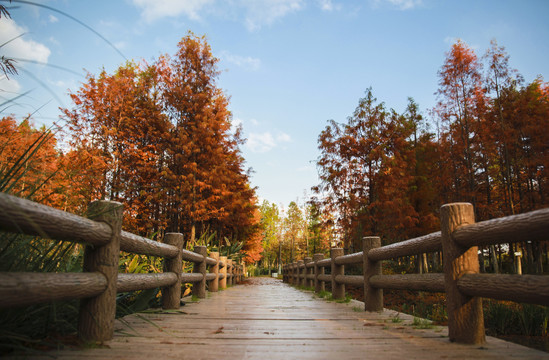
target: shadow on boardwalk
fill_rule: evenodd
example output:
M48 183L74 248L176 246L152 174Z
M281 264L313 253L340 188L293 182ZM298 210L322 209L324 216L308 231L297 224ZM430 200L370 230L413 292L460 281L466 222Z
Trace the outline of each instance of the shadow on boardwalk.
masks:
M241 284L220 292L208 294L208 298L195 303L188 303L175 313L151 313L129 316L124 319L128 326L118 322L115 337L101 348L78 351L61 351L40 357L51 359L53 355L60 359L216 359L220 358L237 359L408 359L472 358L489 359L521 358L528 359L548 359L548 354L494 338L488 337L487 344L481 347L455 344L448 341L446 328L437 326L427 329L418 329L412 326L413 317L387 310L381 313L368 313L361 311L363 304L355 301L348 304L340 304L315 298L312 293L297 290L276 279L268 278L252 278Z

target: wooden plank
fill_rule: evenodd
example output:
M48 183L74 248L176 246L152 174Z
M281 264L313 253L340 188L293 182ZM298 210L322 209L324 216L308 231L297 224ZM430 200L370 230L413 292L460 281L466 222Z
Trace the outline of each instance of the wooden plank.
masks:
M548 354L492 338L481 347L451 343L447 336L447 328L436 326L431 329L414 329L412 316L388 310L380 312L365 312L355 310L364 308L364 304L354 301L348 304L329 302L315 297L313 292L299 291L273 278L260 278L248 281L248 285L240 285L215 293L197 302L190 302L180 308L178 313L145 313L128 316L117 323L114 339L105 343L103 348L80 351L59 351L46 354L61 359L210 359L227 358L250 359L354 359L375 358L392 359L415 358L422 359L463 358L502 359L506 358L531 359L546 359Z

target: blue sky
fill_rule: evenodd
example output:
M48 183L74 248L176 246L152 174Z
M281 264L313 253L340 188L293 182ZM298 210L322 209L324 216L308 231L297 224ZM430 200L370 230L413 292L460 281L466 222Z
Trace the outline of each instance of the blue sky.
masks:
M494 38L508 50L511 64L530 82L538 75L549 76L549 0L467 0L455 1L433 0L115 0L80 1L76 0L33 1L67 13L88 25L107 39L128 59L152 61L163 53L173 54L180 39L190 30L199 36L205 34L222 71L218 84L229 97L234 122L242 123L248 142L242 148L248 166L253 168L252 185L257 186L259 198L287 206L290 201L303 202L311 186L319 183L314 162L318 158L317 137L330 118L342 123L353 112L359 99L370 85L377 99L399 112L404 111L408 97L413 97L426 117L436 102L437 74L452 43L460 37L481 56ZM2 113L13 113L18 119L33 111L36 125L52 123L60 114L58 107L71 107L68 90L77 91L86 71L96 74L104 67L110 73L125 61L121 55L88 29L61 14L44 8L16 2L4 3L11 7L12 20L0 19L0 44L24 33L21 37L0 48L0 54L70 69L79 75L44 65L19 61L20 74L0 81L0 95L3 100L30 91Z

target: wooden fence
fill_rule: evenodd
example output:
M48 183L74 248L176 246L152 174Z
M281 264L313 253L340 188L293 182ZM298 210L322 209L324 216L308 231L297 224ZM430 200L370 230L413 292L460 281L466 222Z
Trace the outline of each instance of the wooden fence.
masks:
M441 231L424 236L382 247L380 237L364 237L362 252L344 255L342 248L331 248L329 258L324 259L324 254L315 254L313 258L306 258L283 267L283 279L290 284L314 288L317 293L323 290L326 282L331 283L333 299L341 299L345 297L345 284L364 288L365 311L383 311L383 289L416 290L446 293L446 300L450 341L473 344L481 344L485 342L485 336L482 303L482 297L543 305L549 305L549 276L538 275L479 274L478 246L531 241L544 241L549 239L549 208L517 215L475 223L473 205L466 203L452 203L441 207ZM382 275L381 261L439 251L443 253L443 274ZM363 275L344 275L344 266L350 264L363 264ZM323 273L326 266L331 269L330 276Z
M0 272L0 308L6 308L67 299L81 299L79 312L78 331L80 338L89 341L103 341L113 338L117 293L162 287L162 305L164 309L176 309L180 307L182 283L193 283L193 294L200 298L206 298L206 282L209 281L209 291L214 291L240 281L244 274L244 266L213 252L208 256L206 246L196 246L193 252L183 249L183 235L179 233L167 233L162 244L121 230L122 226L122 204L110 201L95 201L88 206L88 219L0 192L0 229L50 239L85 243L83 273L30 273ZM120 251L145 255L163 257L164 272L145 274L118 274ZM183 261L194 262L193 273L182 273Z

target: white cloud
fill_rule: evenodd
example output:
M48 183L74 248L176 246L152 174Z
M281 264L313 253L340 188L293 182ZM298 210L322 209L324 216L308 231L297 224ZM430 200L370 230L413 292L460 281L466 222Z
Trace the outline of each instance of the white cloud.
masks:
M251 133L248 138L246 145L252 152L261 153L267 152L276 146L276 143L274 138L270 132L265 132L263 133Z
M262 133L250 133L247 140L246 145L252 152L258 153L262 153L267 152L283 143L291 142L291 138L287 133L280 132L275 136L270 132L264 132Z
M2 97L1 102L3 102L6 100L3 98L9 98L13 97L14 94L19 94L21 90L21 85L12 77L14 76L10 76L9 81L3 74L0 78L0 96Z
M243 122L240 118L233 117L230 121L231 125L231 129L230 130L232 134L235 134L238 128L242 126Z
M0 45L9 41L9 43L2 47L2 55L7 57L24 59L47 63L49 57L52 52L44 45L29 39L29 35L18 36L27 33L26 29L18 25L11 19L3 17L0 21Z
M50 13L49 18L50 23L54 23L58 22L58 18L53 15L52 16Z
M291 140L291 138L288 134L281 132L277 135L276 140L279 142L290 142Z
M261 65L261 59L255 58L248 56L246 57L232 54L226 51L223 51L220 56L223 59L230 63L235 64L236 66L255 71L259 69Z
M409 10L422 5L423 4L423 0L374 0L374 5L377 6L383 3L387 3L399 9L400 10Z
M278 19L290 14L298 11L304 8L306 0L233 0L229 1L225 0L131 0L134 5L141 9L143 18L148 22L152 22L167 17L174 17L185 16L192 20L199 20L203 19L205 12L209 15L218 16L232 19L239 17L234 14L245 13L244 18L237 21L242 21L249 31L255 31L266 25L271 25ZM321 6L326 9L333 7L332 0L321 0Z
M198 20L201 18L199 12L208 5L212 4L216 0L132 0L133 4L142 9L142 16L148 23L165 17L176 17L181 15L185 15L191 19Z
M247 16L246 14L245 24L249 31L254 31L258 30L265 25L270 25L274 23L274 21L291 13L296 12L302 9L304 5L304 0L241 0L241 4L246 10Z
M332 0L318 0L320 8L324 11L330 11L339 10L341 9L341 5L332 3Z

